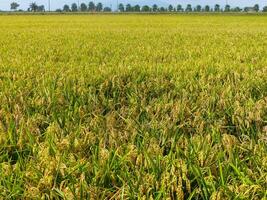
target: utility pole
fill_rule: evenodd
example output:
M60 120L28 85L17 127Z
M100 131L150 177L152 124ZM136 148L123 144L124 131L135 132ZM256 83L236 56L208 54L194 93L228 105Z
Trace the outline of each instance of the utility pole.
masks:
M96 12L96 1L95 0L93 1L94 5L94 10L92 11Z
M118 0L117 1L117 13L119 11L118 4Z
M51 10L51 4L50 0L48 0L48 7L49 13Z

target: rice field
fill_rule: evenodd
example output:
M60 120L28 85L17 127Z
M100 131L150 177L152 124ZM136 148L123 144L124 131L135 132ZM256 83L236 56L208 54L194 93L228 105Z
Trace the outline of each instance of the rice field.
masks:
M184 199L267 199L267 15L133 15L44 15L0 16L0 199Z

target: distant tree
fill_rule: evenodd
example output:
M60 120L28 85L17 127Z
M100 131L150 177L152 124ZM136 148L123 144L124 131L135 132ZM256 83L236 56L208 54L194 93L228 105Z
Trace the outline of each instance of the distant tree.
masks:
M103 9L103 5L100 1L96 6L96 8L95 8L97 12L101 12Z
M34 2L30 4L28 11L30 11L34 12L38 11L38 5Z
M165 12L167 10L163 7L160 7L159 11L160 9L160 12Z
M70 8L69 5L65 4L63 7L63 11L66 12L70 12Z
M80 8L80 9L82 12L86 12L87 10L87 5L85 3L81 3Z
M148 5L144 5L144 7L143 5L141 11L144 12L149 12L150 11L150 7Z
M133 9L134 12L140 12L140 6L138 4L134 6Z
M77 12L78 11L78 7L76 3L73 3L71 6L71 11L73 12Z
M192 12L192 8L191 4L187 4L186 11L187 12Z
M45 6L44 5L40 5L40 7L39 5L37 11L40 12L45 12Z
M214 8L215 13L216 12L219 12L220 10L220 5L216 4Z
M16 2L12 2L10 5L10 9L16 11L17 9L20 5Z
M132 11L132 7L131 4L127 4L126 7L126 12L131 12Z
M54 11L61 13L59 12L61 12L63 11L59 8Z
M120 12L124 12L125 11L124 6L121 2L118 7L118 9Z
M158 11L158 7L155 3L152 7L152 11L154 12Z
M265 12L267 12L267 6L264 6L262 11Z
M103 11L106 12L111 12L112 11L110 7L104 7Z
M90 3L89 1L88 10L92 12L93 11L95 11L95 7L96 9L94 2L91 1Z
M251 9L249 7L245 7L244 10L246 12L247 12Z
M168 7L168 11L171 12L173 11L173 6L170 4Z
M226 12L230 12L231 8L230 9L230 5L226 4L228 5L225 5L225 7L224 11Z
M201 12L201 8L202 10L201 5L197 5L196 7L196 11L199 12Z
M241 8L237 7L236 7L232 10L235 12L241 12L243 10Z
M210 12L210 6L208 5L206 5L204 10L206 11L204 12Z
M259 12L259 5L257 4L254 5L254 10L257 12Z
M177 12L182 12L183 10L182 5L178 4L177 7Z

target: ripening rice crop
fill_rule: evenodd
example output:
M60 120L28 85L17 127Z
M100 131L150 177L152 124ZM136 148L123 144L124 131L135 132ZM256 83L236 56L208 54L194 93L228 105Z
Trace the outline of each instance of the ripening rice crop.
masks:
M267 16L262 15L97 15L47 16L0 16L0 199L182 199L267 199Z

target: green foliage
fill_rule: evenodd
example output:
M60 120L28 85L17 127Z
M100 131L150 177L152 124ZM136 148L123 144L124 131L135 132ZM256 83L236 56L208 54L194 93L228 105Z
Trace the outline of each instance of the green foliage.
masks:
M95 2L90 1L88 6L88 10L92 12L93 11L95 11L96 7L94 3Z
M191 4L187 4L185 11L188 12L192 12L193 11L192 6Z
M71 6L71 11L74 12L78 12L78 5L75 3L74 2Z
M174 8L173 7L171 4L168 6L168 11L171 12L172 12Z
M16 11L20 5L16 2L12 2L10 5L10 9L13 10L15 10Z
M38 7L40 7L34 2L32 3L30 3L29 7L29 11L34 12L38 11Z
M183 10L182 5L178 4L177 7L177 12L182 12Z
M217 4L214 6L214 11L217 12L221 11L220 10L220 6L221 5Z
M205 7L205 12L210 12L210 7L211 6L207 5Z
M103 6L102 3L98 3L96 6L96 11L101 12L103 10Z
M230 5L226 4L228 5L225 5L225 7L224 11L226 12L230 12L231 10L231 9Z
M149 12L150 11L150 7L146 5L144 5L141 10L143 12Z
M267 24L266 16L246 15L234 17L230 15L100 15L47 16L0 16L0 103L0 199L178 199L266 199L267 155L267 64L266 58Z
M83 12L87 11L87 5L85 3L81 3L80 8L81 11Z
M63 7L63 11L66 12L70 12L71 10L69 6L65 4Z
M196 7L196 11L199 12L201 12L202 7L200 6L202 5L197 5Z
M124 12L125 10L124 6L121 2L118 6L118 10L121 12Z

